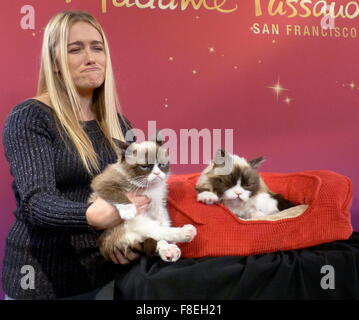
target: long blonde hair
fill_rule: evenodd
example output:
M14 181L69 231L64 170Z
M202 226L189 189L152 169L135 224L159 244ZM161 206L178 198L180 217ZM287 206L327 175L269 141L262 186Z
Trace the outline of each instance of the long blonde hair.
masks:
M70 140L74 145L87 172L92 176L100 171L97 155L92 144L86 133L81 126L79 116L81 108L79 96L69 71L67 55L67 43L70 28L75 23L80 21L88 23L96 29L102 37L106 56L106 70L104 83L94 91L92 103L92 110L101 129L113 150L117 150L112 138L124 141L124 136L122 132L117 112L120 109L107 39L101 26L97 20L91 15L82 11L65 11L59 13L52 17L45 29L42 47L41 62L37 92L37 97L48 95L51 102L51 106L56 116L58 129L62 128ZM62 72L57 72L57 68Z

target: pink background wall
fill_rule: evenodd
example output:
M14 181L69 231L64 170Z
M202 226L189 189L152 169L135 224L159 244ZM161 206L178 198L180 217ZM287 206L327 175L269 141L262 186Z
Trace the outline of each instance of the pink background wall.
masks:
M334 19L338 34L316 36L304 34L304 27L319 26L321 18L312 16L304 18L297 16L290 18L291 10L286 6L287 15L269 15L263 0L263 16L255 17L255 0L228 0L223 7L228 10L238 7L230 13L208 10L202 5L198 10L188 9L160 10L157 1L152 1L156 9L142 9L135 5L131 7L113 7L112 1L91 0L53 1L40 0L2 1L0 13L1 32L0 125L1 130L6 116L14 105L35 94L43 29L52 15L66 9L83 9L95 15L104 27L109 39L122 109L134 126L147 132L147 121L155 119L158 128L170 128L179 133L179 129L221 129L230 128L234 129L234 152L249 158L265 155L267 159L260 170L270 172L290 172L321 169L332 170L350 177L354 184L354 200L352 210L352 220L355 230L359 230L359 172L355 164L359 158L358 137L359 109L359 66L357 59L359 52L359 17ZM2 261L6 235L14 219L12 213L16 205L11 188L12 181L1 143L0 148L1 186L0 242L0 261ZM35 10L35 29L23 30L20 23L23 16L20 9L25 5L31 5ZM178 165L173 166L172 173L184 173L202 170L205 165ZM278 24L279 34L263 31L263 24ZM286 32L286 25L301 27L301 35ZM284 90L277 97L272 87L279 81ZM346 38L345 27L352 31L353 35ZM335 1L337 7L350 1ZM348 12L354 15L356 7L352 5ZM260 33L256 34L255 22L260 26ZM103 12L102 3L107 3L107 12ZM297 5L299 13L305 12ZM213 1L206 2L213 6Z

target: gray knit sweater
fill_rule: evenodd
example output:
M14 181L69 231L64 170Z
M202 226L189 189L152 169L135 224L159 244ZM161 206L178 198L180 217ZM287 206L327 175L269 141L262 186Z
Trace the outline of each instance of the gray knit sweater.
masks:
M7 236L2 276L3 288L7 295L16 299L56 299L83 293L100 287L114 278L116 265L103 259L96 245L96 240L99 234L87 224L85 215L88 205L86 201L91 191L90 186L91 179L76 153L73 144L71 152L66 148L56 128L53 112L48 106L34 99L29 99L16 106L9 115L3 128L3 141L5 154L10 166L10 172L14 179L12 186L16 200L15 221ZM106 142L96 120L82 122L86 131L100 159L100 166L103 170L107 165L116 161L115 154ZM23 266L32 266L35 272L34 289L28 288L23 283L31 283L23 277L31 275L21 270ZM129 123L121 123L123 133L129 128Z

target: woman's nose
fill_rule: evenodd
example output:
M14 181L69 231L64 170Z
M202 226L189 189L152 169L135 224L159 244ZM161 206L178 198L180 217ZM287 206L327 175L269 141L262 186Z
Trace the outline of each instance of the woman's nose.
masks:
M88 49L86 50L85 51L86 59L86 63L91 63L95 62L94 53L90 50L92 49Z

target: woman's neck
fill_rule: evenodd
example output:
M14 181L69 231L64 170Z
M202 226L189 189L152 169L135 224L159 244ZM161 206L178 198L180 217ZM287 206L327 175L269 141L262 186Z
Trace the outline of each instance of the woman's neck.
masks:
M95 116L91 108L92 104L92 94L90 95L79 95L80 99L81 109L81 114L79 115L80 119L80 120L85 121L94 120L95 118Z

